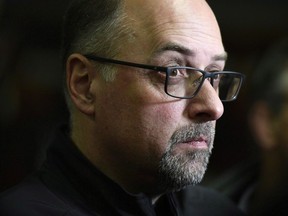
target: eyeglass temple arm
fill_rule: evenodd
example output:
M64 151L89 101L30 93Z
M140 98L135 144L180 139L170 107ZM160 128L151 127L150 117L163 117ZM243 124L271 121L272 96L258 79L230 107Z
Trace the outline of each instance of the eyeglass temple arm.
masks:
M165 72L167 71L167 67L155 66L151 65L147 65L135 63L123 61L112 59L110 59L89 54L86 54L85 57L91 60L101 62L105 62L115 64L124 65L139 68L148 69L157 71L161 71Z

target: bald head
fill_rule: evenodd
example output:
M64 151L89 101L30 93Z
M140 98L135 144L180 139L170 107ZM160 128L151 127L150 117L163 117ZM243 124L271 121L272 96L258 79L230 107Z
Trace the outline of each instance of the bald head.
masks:
M223 113L223 105L219 98L218 94L210 83L206 82L193 100L176 100L165 93L165 74L158 71L148 70L122 65L99 63L86 58L84 54L91 54L107 58L150 65L165 67L174 66L187 66L209 71L223 71L226 57L218 25L213 13L205 0L127 0L117 1L119 6L111 8L106 0L100 2L112 10L106 8L107 14L96 15L98 11L96 5L99 1L85 0L90 2L89 13L84 13L81 17L79 10L75 9L79 18L86 22L74 23L77 28L85 30L83 34L79 34L85 43L80 44L73 50L80 53L69 58L68 82L71 97L76 108L75 113L77 120L72 129L72 137L77 146L98 169L129 191L137 192L142 191L165 191L164 185L170 188L175 187L166 182L160 187L159 179L165 179L171 183L177 182L177 188L200 181L205 171L210 152L195 160L192 152L181 145L176 145L170 149L170 140L174 133L198 122L206 123L211 122L207 135L211 147L213 142L215 122ZM115 79L110 83L98 76L101 65L109 65L116 70ZM170 167L178 174L170 176L171 170L159 170L160 160L164 167ZM174 163L168 166L170 159L164 158L165 153L175 157ZM159 173L167 176L159 177ZM104 48L108 46L108 51L99 47ZM194 130L199 130L199 124Z

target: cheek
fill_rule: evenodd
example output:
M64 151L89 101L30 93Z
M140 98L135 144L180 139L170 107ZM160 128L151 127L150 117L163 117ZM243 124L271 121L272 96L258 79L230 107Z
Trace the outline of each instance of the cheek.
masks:
M179 118L174 110L171 106L159 105L145 105L139 110L138 117L134 124L130 126L133 131L136 142L131 144L134 148L130 150L140 159L137 159L143 163L145 167L152 167L152 169L157 168L161 159L163 155L167 150L169 141L172 135L178 127Z
M120 129L128 132L134 129L134 131L139 131L140 134L144 133L143 136L147 133L154 137L157 135L161 136L163 132L173 128L179 121L181 114L180 102L164 102L167 101L166 95L153 85L148 85L149 81L131 76L126 76L114 85L108 87L107 91L101 94L103 103L101 103L103 113L110 119L115 122ZM134 70L132 74L135 74ZM123 128L120 128L122 124Z
M167 98L163 98L163 94L159 90L148 84L143 80L133 79L126 77L117 82L111 83L106 86L102 86L101 91L98 95L98 99L96 103L95 121L97 125L95 129L95 135L98 141L102 143L106 152L114 152L113 155L118 155L118 160L132 161L135 165L138 161L139 166L156 166L166 149L170 138L175 131L181 124L182 113L184 104L178 101L169 102Z
M98 120L101 119L102 126L106 125L101 136L105 135L108 142L113 143L115 149L115 144L129 155L133 153L134 157L141 157L147 160L157 160L154 158L160 158L165 151L166 150L168 141L176 129L179 127L181 118L181 107L175 103L163 103L163 99L160 104L160 102L151 97L148 93L144 94L132 94L131 91L128 93L123 95L118 93L117 97L107 94L106 93L107 99L102 100L107 102L100 105L101 113L102 113Z
M143 125L147 125L147 131L153 136L158 139L164 140L165 144L165 148L168 142L168 141L177 128L179 127L182 115L179 113L181 113L181 109L176 106L168 105L150 105L152 106L147 106L146 109L143 109L142 114L143 120L142 118L143 124Z

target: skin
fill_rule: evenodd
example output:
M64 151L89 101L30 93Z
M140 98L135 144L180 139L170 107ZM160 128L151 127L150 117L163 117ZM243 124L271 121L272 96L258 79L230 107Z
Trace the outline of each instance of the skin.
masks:
M188 100L172 98L164 93L164 85L159 81L159 73L123 66L117 66L118 71L113 82L106 82L99 74L95 65L79 54L72 54L67 61L67 81L69 92L75 107L72 113L73 124L72 129L72 139L85 156L101 171L131 193L137 193L142 192L157 195L164 192L158 189L158 166L163 155L170 146L169 142L175 131L200 123L210 123L214 129L216 120L220 118L223 113L223 106L216 92L207 80L204 84L196 97ZM213 13L205 1L201 0L164 0L160 1L148 0L126 0L124 10L127 15L127 25L131 26L134 31L121 45L123 49L117 58L121 60L163 66L185 65L209 71L223 70L226 58L219 29ZM189 143L181 143L172 149L172 155L186 155L191 152L203 149L212 149L213 139L205 137L206 141L198 142L199 146L195 146L196 141Z

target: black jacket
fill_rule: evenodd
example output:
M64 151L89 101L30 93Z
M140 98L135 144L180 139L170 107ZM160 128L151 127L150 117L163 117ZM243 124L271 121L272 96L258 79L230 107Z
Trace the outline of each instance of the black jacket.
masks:
M178 193L168 193L164 195L157 201L156 205L152 205L151 200L144 194L133 195L128 193L96 169L79 151L64 132L59 132L53 142L48 152L46 161L38 172L21 183L6 191L0 195L0 216L81 216L104 215L111 216L115 215L132 216L154 216L159 215L167 216L171 215L224 216L242 215L231 202L215 192L200 187L192 186Z

